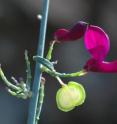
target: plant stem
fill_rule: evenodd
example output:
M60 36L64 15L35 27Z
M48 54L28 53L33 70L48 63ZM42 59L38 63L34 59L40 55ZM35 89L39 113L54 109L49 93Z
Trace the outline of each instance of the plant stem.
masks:
M39 97L40 95L38 102L38 104L37 109L38 107L37 111L36 120L36 124L38 124L38 120L39 121L42 108L44 99L44 89L45 85L44 87L45 83L45 79L43 77L41 80L40 88L40 92Z
M50 45L46 58L47 59L50 61L52 57L52 54L54 46L56 42L55 40L51 42L50 41Z
M1 68L0 66L0 75L5 84L10 88L12 88L14 90L19 90L22 89L14 85L10 82L8 81Z
M32 79L31 72L30 62L28 56L28 51L26 49L24 55L25 53L25 60L27 68L26 73L27 73L26 82L27 89L30 90L31 84Z
M64 86L66 85L61 79L60 77L56 76L56 78L61 85Z
M39 98L38 99L39 95L40 83L42 75L41 71L40 67L41 69L41 64L37 62L36 63L35 72L33 85L32 94L32 98L30 100L29 111L28 120L28 124L35 124L36 122L36 113L38 100ZM46 34L47 20L48 16L49 4L49 0L44 0L43 3L44 1L43 6L43 10L41 24L40 30L39 41L38 46L37 55L43 57L44 52L45 38Z
M44 71L54 77L59 76L57 77L65 78L76 77L83 76L87 74L87 71L86 70L82 70L77 72L69 73L60 73L55 71L57 70L53 71L49 70L46 66Z

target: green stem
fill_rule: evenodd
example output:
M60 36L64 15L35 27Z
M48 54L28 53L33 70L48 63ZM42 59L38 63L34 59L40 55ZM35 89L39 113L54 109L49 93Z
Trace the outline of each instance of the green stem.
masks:
M43 78L40 85L40 89L39 94L40 92L39 97L37 109L36 122L36 124L38 124L38 120L40 119L40 116L43 104L44 98L44 91L45 79L43 81Z
M60 77L57 76L55 77L62 86L63 86L67 85L62 81Z
M27 68L26 73L27 73L26 84L28 90L30 90L31 80L32 80L31 71L30 62L28 56L28 51L26 49L24 55L25 53L25 60Z
M46 59L51 60L52 56L53 49L56 42L55 40L51 42L50 41L50 46L47 54Z
M77 77L85 75L87 72L85 70L77 71L79 72L69 73L61 73L54 71L52 71L46 68L44 71L54 77L58 76L59 77L66 78L70 77L68 78L73 77Z
M2 69L1 68L0 66L0 75L5 84L10 88L11 88L15 90L19 90L22 89L14 85L10 82L9 82L4 74Z

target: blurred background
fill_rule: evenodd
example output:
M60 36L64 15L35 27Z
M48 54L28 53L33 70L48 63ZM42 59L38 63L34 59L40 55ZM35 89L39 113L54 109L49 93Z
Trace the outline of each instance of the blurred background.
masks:
M67 79L63 79L66 83L71 80L76 81L84 85L86 90L87 94L86 102L80 107L78 107L72 111L67 113L62 112L57 109L55 99L56 93L60 86L56 80L49 76L45 75L47 81L45 91L45 100L41 115L40 124L87 124L85 123L94 124L117 124L117 74L108 74L94 73L90 73L83 77ZM32 67L34 73L34 63L31 57L36 54L37 45L38 37L38 29L40 25L40 22L37 18L37 14L40 14L42 9L42 0L0 0L0 62L4 71L9 80L11 76L15 76L18 80L18 77L25 77L26 74L25 71L24 50L26 49L29 51ZM117 28L117 0L50 0L50 7L48 23L46 42L45 55L47 52L48 46L50 41L53 40L53 34L56 29L61 28L69 28L75 23L80 20L82 20L99 26L103 28L108 34L110 38L111 42L111 49L106 60L110 61L116 59L117 59L117 34L116 36ZM54 50L53 56L53 60L59 60L58 64L56 67L57 70L61 72L73 72L81 69L89 57L90 57L84 46L83 39L78 42L70 42L61 44L56 46ZM26 124L27 119L28 111L29 100L21 100L9 95L6 90L4 83L0 79L0 124Z

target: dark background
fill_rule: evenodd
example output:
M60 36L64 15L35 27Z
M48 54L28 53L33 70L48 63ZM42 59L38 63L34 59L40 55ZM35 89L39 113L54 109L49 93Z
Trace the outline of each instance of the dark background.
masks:
M66 83L70 80L76 81L84 85L86 89L87 95L86 102L82 106L77 108L70 112L66 113L59 111L56 106L55 96L57 91L60 86L58 82L50 76L46 75L46 87L45 100L40 120L40 124L87 124L117 124L117 74L109 74L93 73L89 73L88 75L79 78L63 79ZM38 35L38 28L40 23L37 19L37 14L41 13L42 4L42 0L0 0L0 62L9 80L11 76L15 76L18 80L18 77L25 77L25 71L24 52L25 48L29 50L32 65L32 69L34 72L34 63L32 60L32 56L36 54ZM45 53L46 55L49 41L53 39L53 34L56 29L63 27L68 28L78 21L81 20L97 25L103 28L108 34L110 38L111 42L111 49L107 58L108 62L112 60L117 59L117 33L116 35L117 29L117 0L50 0L50 7L47 33ZM85 63L88 58L90 57L84 46L83 39L78 42L74 42L64 43L56 46L54 51L54 55L53 60L60 60L56 68L59 72L73 72L81 69ZM29 100L22 100L11 96L6 92L4 84L1 79L0 84L0 124L26 124L27 117L28 113L28 108Z

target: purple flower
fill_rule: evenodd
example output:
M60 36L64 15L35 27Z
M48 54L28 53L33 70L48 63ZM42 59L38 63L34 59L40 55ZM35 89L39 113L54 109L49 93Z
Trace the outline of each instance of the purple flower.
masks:
M63 29L59 29L55 32L54 36L55 40L59 41L60 42L73 41L78 39L84 36L85 46L88 51L91 55L91 57L86 63L84 67L85 70L95 72L107 72L105 73L117 72L117 60L115 61L110 62L106 62L105 59L110 49L110 41L108 36L100 27L87 24L87 23L80 21L69 30Z

